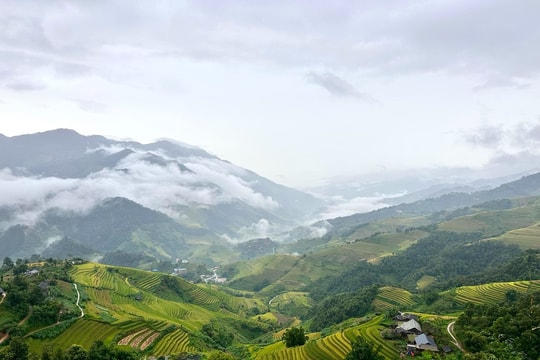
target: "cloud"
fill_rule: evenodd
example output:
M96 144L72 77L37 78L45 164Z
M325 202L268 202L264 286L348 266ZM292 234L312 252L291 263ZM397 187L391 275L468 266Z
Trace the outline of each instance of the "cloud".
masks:
M464 134L463 138L468 144L488 150L488 158L481 170L487 176L499 176L525 172L539 168L540 160L540 122L522 122L512 125L504 125L481 127Z
M466 142L473 145L478 146L493 148L497 148L501 143L505 135L504 130L500 127L492 126L480 128L469 134L465 134L464 138Z
M498 88L505 87L517 89L522 90L530 88L530 84L523 80L524 79L499 74L495 75L486 75L484 81L478 85L472 88L476 91L488 90L492 88Z
M506 152L511 150L516 151L522 151L537 147L540 143L540 122L521 122L516 124L503 126L504 125L483 126L467 132L462 135L465 142L471 145Z
M32 91L41 90L45 88L46 87L42 84L37 82L26 80L21 80L23 79L7 83L6 86L7 87L12 90L19 91Z
M258 3L249 2L216 4L208 1L186 2L147 2L134 5L127 1L60 2L50 5L40 1L6 2L0 4L0 49L9 49L19 61L6 62L10 70L20 69L24 61L33 57L44 66L55 64L73 64L74 68L58 65L56 69L58 76L82 75L89 70L105 78L113 80L110 70L131 63L135 60L152 58L180 60L185 59L225 62L234 61L265 64L271 63L282 67L304 69L318 65L352 72L360 70L381 76L394 76L398 73L443 71L475 74L485 79L480 86L505 86L538 74L540 70L540 53L532 51L540 41L537 18L540 8L538 1L524 1L516 5L505 0L482 1L412 1L386 1L293 3L282 1L269 2L262 6ZM315 74L316 81L334 94L351 94L351 87L323 74ZM146 81L144 71L137 73L126 70L128 78ZM37 70L35 66L26 68L32 73ZM493 80L493 74L498 74L499 80Z
M236 244L250 240L258 238L265 238L270 237L274 240L280 241L279 237L284 230L282 226L273 224L266 219L262 218L258 220L258 221L247 226L242 226L236 233L234 237L224 234L219 236L224 239L233 244Z
M334 204L327 207L320 215L320 219L331 219L344 216L348 216L357 213L364 213L388 206L381 201L387 198L392 197L392 195L386 195L382 194L382 195L370 197L358 197L351 199L345 199L341 197L334 197Z
M320 73L313 72L309 72L307 75L308 81L325 89L333 95L340 97L354 97L366 101L370 102L374 102L374 100L370 95L363 93L359 91L352 85L343 79L336 75L330 72Z
M148 152L135 152L122 159L113 170L108 168L82 179L63 179L52 177L29 177L15 176L8 169L0 170L0 207L6 207L15 210L16 215L11 221L30 225L36 222L44 211L53 208L71 212L85 213L105 199L111 197L125 197L152 209L158 210L176 218L182 217L182 206L209 206L239 200L253 207L269 210L275 209L280 206L275 200L251 189L248 183L238 175L245 174L245 170L228 163L215 159L190 158L190 162L185 164L196 172L182 171L174 161L164 166L148 162ZM263 231L264 222L252 230ZM89 148L89 153L98 150Z
M216 159L204 159L200 158L195 162L185 162L186 166L197 174L198 181L207 181L218 185L223 191L219 197L226 202L230 201L234 198L241 200L253 207L269 210L273 210L279 207L279 203L269 196L265 196L252 190L248 183L239 176L245 174L245 170L226 162Z
M106 112L107 108L107 105L103 103L90 100L78 99L73 99L73 100L79 107L82 110L93 113L102 113Z

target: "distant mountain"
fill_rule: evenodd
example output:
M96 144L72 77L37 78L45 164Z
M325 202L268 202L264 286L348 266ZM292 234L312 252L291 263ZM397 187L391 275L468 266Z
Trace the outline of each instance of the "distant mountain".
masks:
M0 239L22 239L29 246L9 245L7 240L0 247L4 254L27 255L51 242L50 238L65 237L93 249L98 253L117 250L136 251L158 257L167 257L182 253L190 253L191 246L187 240L197 237L219 244L229 239L234 243L260 237L265 237L311 218L325 205L324 201L306 193L278 184L193 146L165 140L149 144L112 140L102 136L85 136L67 128L39 133L9 137L0 135ZM149 249L137 242L137 236L143 244L152 243Z
M437 197L387 207L366 213L360 213L349 216L334 218L314 225L326 226L329 223L332 227L326 235L327 237L338 236L349 233L359 226L369 222L396 217L431 214L443 210L451 210L480 204L488 201L540 195L540 172L536 174L525 176L520 179L499 186L493 189L478 191L470 193L462 192L453 192Z
M4 231L0 237L0 253L16 257L20 257L42 252L50 257L81 256L88 257L115 251L120 251L133 254L139 253L159 259L170 258L188 258L199 249L217 242L225 243L227 242L205 229L187 228L162 213L144 207L130 200L123 198L108 198L84 214L54 209L46 211L34 226L14 225Z

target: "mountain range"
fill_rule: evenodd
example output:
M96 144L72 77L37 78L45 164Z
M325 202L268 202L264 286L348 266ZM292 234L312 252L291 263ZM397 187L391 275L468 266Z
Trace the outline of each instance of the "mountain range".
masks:
M183 257L196 257L197 247L220 246L227 248L227 244L268 235L312 218L325 205L324 201L312 195L275 183L252 172L221 159L197 147L166 140L145 144L129 141L118 141L99 136L83 136L68 128L33 134L9 137L0 134L0 228L3 233L0 238L0 252L12 256L25 256L41 251L64 236L99 254L114 250L137 251L160 258Z
M199 148L165 139L147 145L132 141L112 140L102 136L84 136L70 129L60 129L40 133L9 137L0 134L0 252L6 256L25 257L37 252L53 257L82 256L95 259L111 253L133 255L141 261L185 259L201 263L222 264L275 252L303 252L332 240L350 240L350 236L370 222L393 218L430 215L432 220L425 217L424 223L439 221L438 212L450 211L495 200L540 195L540 174L533 174L492 188L488 184L500 184L503 178L465 184L434 184L426 180L424 188L416 184L411 193L390 199L380 198L379 209L315 222L332 204L328 197L316 196L275 183L253 172L221 159ZM382 189L383 185L370 184L362 188ZM398 189L399 181L390 179L389 186ZM242 247L234 245L250 240L254 241ZM356 195L346 195L352 187L345 187L344 197ZM291 243L282 246L276 240Z

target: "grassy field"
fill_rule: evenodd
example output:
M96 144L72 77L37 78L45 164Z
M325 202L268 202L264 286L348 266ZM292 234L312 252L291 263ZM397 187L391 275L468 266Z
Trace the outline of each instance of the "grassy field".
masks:
M437 280L436 279L436 278L432 276L428 275L423 275L417 282L417 288L421 290L427 287Z
M523 228L531 226L537 223L540 219L540 204L533 202L533 203L506 210L490 211L480 211L474 214L453 219L439 224L438 227L441 230L459 232L481 232L487 237L491 237L499 235L509 231Z

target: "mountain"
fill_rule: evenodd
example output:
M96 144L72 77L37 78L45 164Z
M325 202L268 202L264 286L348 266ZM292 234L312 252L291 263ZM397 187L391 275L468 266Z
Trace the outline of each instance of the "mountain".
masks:
M322 227L329 228L328 233L324 236L327 238L346 236L368 223L393 218L400 218L432 214L446 210L455 210L461 208L472 206L495 200L508 199L540 195L540 173L536 173L501 185L489 190L484 190L472 192L453 192L437 197L420 200L387 207L365 213L359 213L348 216L340 217L319 222L313 225L315 227Z
M191 248L195 242L223 245L227 239L233 243L268 236L311 218L325 205L324 201L306 193L275 183L253 172L221 159L199 148L164 139L150 144L112 140L102 136L85 136L68 129L58 129L39 133L9 137L0 135L0 241L0 247L9 255L23 256L44 248L56 239L66 237L99 253L116 250L137 251L161 258L181 254L193 254L197 252ZM20 245L5 245L17 237L25 240ZM154 244L148 248L138 246L137 241Z

